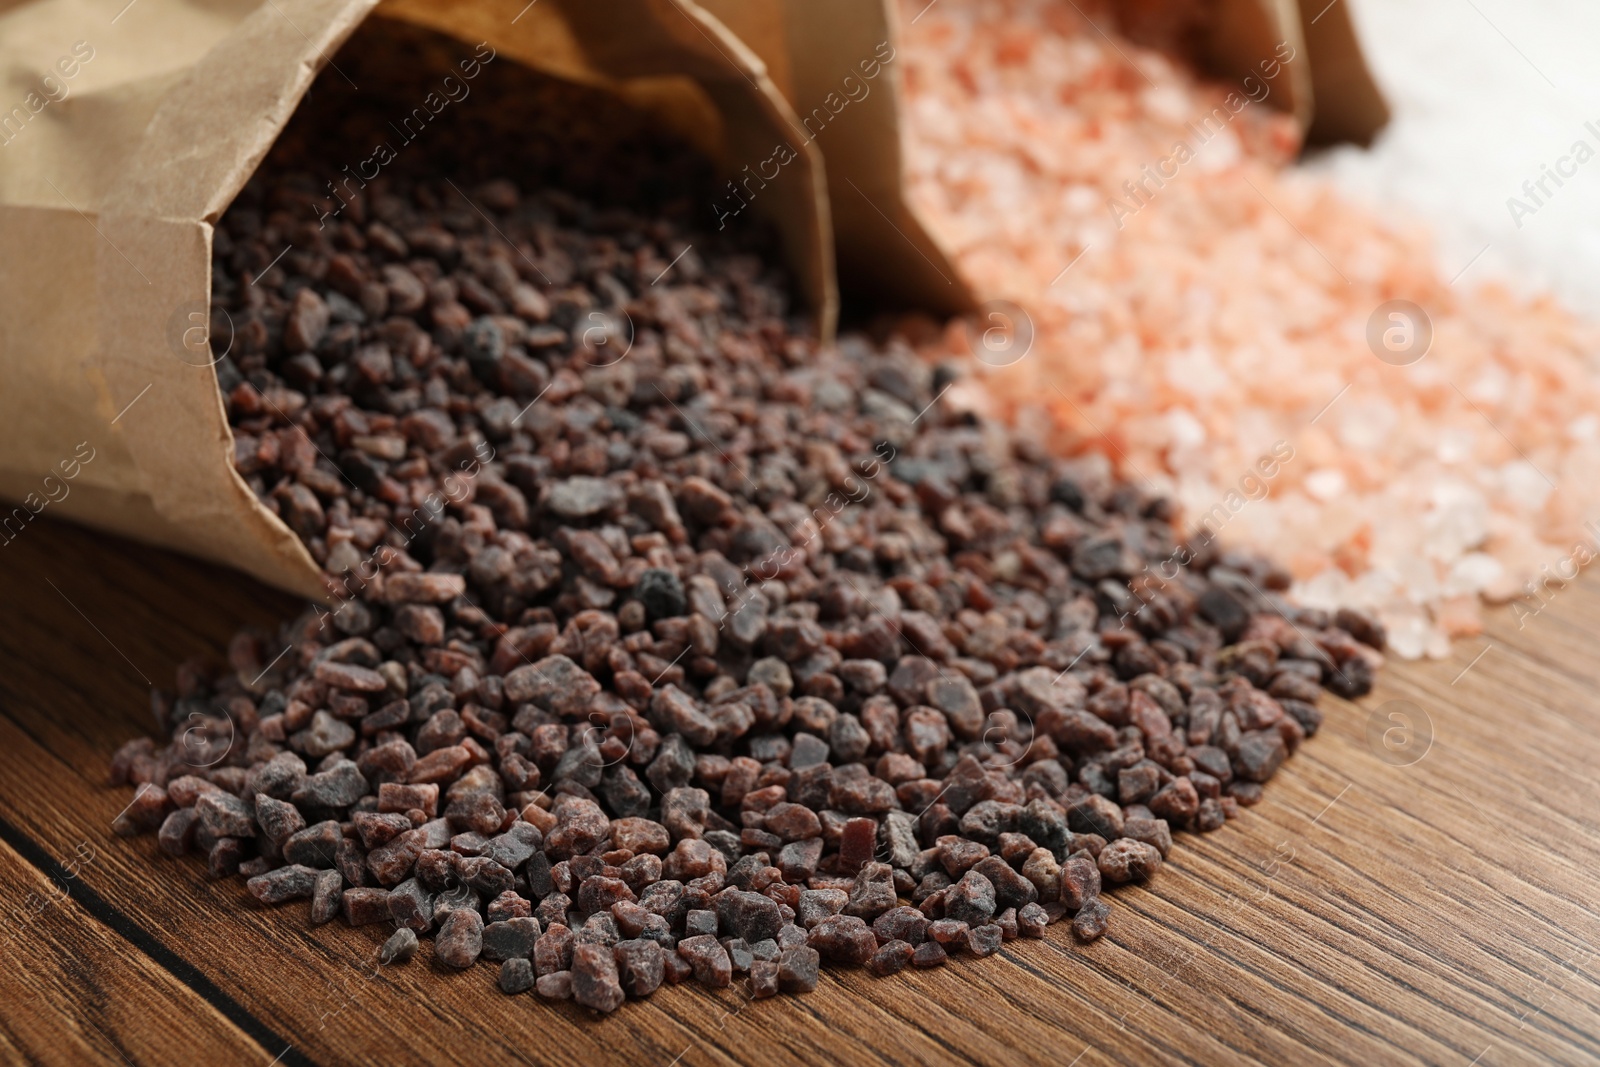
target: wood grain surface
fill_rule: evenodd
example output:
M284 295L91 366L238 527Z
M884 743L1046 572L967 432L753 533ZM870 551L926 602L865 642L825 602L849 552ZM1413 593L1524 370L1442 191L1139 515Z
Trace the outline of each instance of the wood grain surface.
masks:
M1010 1062L1086 1067L1107 1063L1420 1064L1479 1065L1600 1062L1600 962L1595 955L1597 779L1600 583L1580 579L1519 628L1510 612L1495 612L1487 635L1460 643L1450 661L1392 664L1360 706L1325 698L1326 725L1269 785L1265 801L1211 836L1182 835L1154 883L1114 892L1111 934L1084 947L1059 925L1042 941L1013 941L996 957L877 981L861 971L828 971L815 994L753 1002L733 988L671 987L602 1019L575 1005L499 994L489 963L464 974L439 972L426 949L409 966L375 969L380 927L309 926L304 902L272 910L253 905L239 880L209 881L199 860L163 857L151 836L124 841L108 829L132 792L106 786L106 763L117 745L150 729L149 684L170 686L176 663L198 653L221 658L227 639L241 624L269 625L295 611L294 601L220 569L43 520L0 550L0 1058L7 1062L134 1064L511 1062L685 1064Z

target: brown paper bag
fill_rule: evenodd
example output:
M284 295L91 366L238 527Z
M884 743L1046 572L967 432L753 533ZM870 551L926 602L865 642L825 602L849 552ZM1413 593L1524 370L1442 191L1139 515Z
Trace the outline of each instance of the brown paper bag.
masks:
M1212 8L1211 21L1200 47L1202 61L1213 73L1231 82L1240 82L1247 77L1262 77L1257 65L1273 58L1280 43L1289 45L1297 59L1278 67L1282 76L1274 80L1269 105L1293 115L1303 132L1310 125L1314 109L1312 65L1294 0L1219 0Z
M1345 142L1368 145L1389 120L1390 110L1368 67L1352 23L1348 4L1316 0L1300 0L1299 8L1309 57L1313 96L1315 103L1306 141L1315 145Z
M32 0L0 13L0 248L0 496L15 505L0 515L0 551L40 514L66 518L241 568L268 583L309 596L324 595L319 571L306 549L281 521L257 501L231 464L232 442L208 342L212 226L256 168L323 66L375 7L374 0L212 0ZM376 10L380 16L431 28L547 73L615 91L706 151L729 174L768 157L799 123L755 55L693 0L391 0ZM794 144L795 156L753 205L774 224L799 291L824 336L832 330L837 301L821 155L812 144Z
M801 121L795 133L799 143L820 147L825 160L841 288L852 299L882 307L914 307L945 315L969 311L978 303L947 254L905 196L896 46L895 9L892 0L701 0L758 55Z
M1282 85L1277 105L1294 115L1311 144L1345 141L1366 145L1387 122L1390 114L1363 56L1351 22L1348 5L1327 0L1222 0L1205 47L1208 63L1218 74L1237 79L1257 72L1256 63L1271 54L1279 42L1288 42L1304 60L1284 65L1289 79Z

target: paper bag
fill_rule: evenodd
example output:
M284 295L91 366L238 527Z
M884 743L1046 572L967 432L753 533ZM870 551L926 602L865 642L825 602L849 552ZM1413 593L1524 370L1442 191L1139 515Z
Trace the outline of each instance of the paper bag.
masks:
M256 499L231 464L232 442L208 340L212 227L272 145L312 82L361 22L374 15L426 26L550 74L613 90L705 150L731 176L791 137L799 122L753 53L693 0L393 0L377 8L373 0L33 0L0 13L0 297L0 496L10 503L0 517L0 552L40 515L66 518L240 568L270 584L308 596L325 595L319 571L304 545ZM832 329L837 301L820 153L810 144L794 144L796 156L753 206L774 224L795 282L825 336Z
M1391 114L1366 62L1353 26L1348 3L1329 4L1327 0L1301 0L1299 7L1310 62L1309 66L1315 103L1306 141L1316 145L1346 142L1367 146L1388 121Z
M796 142L820 148L825 161L841 287L849 300L878 308L916 308L946 315L968 312L978 303L947 254L906 197L902 160L896 18L893 0L701 0L765 62L770 75L799 117Z

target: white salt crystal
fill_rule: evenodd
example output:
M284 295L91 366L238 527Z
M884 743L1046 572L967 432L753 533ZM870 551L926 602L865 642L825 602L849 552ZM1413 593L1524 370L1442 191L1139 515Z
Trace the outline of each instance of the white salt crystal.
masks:
M1427 650L1428 640L1432 627L1425 613L1413 611L1393 612L1387 617L1389 649L1392 653L1406 659L1420 658Z
M1499 475L1503 490L1515 505L1534 513L1542 508L1552 491L1552 485L1533 463L1522 460L1517 460L1506 464L1500 468Z
M1470 459L1479 436L1470 430L1460 427L1446 427L1439 432L1435 453L1440 462L1447 464L1460 464Z
M1181 409L1174 409L1168 413L1166 418L1173 445L1185 449L1192 449L1204 444L1207 436L1204 426L1188 411Z
M1388 401L1380 397L1368 397L1363 399L1345 398L1350 401L1337 410L1337 426L1340 439L1346 446L1361 451L1372 451L1382 447L1399 421L1398 413Z
M1455 480L1437 482L1434 489L1431 507L1424 520L1426 552L1431 558L1445 561L1454 560L1468 550L1480 546L1488 533L1488 506L1481 493L1470 486Z
M1458 559L1451 568L1444 584L1443 591L1445 596L1476 595L1491 587L1505 572L1504 566L1492 556L1482 552L1470 552Z
M1167 378L1173 385L1197 397L1211 396L1231 385L1228 375L1217 363L1209 348L1203 345L1195 345L1167 359Z
M1307 493L1320 500L1329 501L1343 493L1347 485L1347 480L1343 471L1337 468L1324 468L1314 471L1305 477L1304 486Z
M1348 591L1350 584L1347 574L1335 568L1329 568L1306 580L1296 583L1293 592L1299 602L1309 607L1332 610L1353 603Z

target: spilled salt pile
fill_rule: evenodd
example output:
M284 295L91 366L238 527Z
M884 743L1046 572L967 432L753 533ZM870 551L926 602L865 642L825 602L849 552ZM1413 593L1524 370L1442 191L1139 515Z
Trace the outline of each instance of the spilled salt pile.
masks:
M1382 615L1397 654L1445 656L1449 638L1478 631L1480 600L1522 597L1530 577L1571 572L1586 520L1600 514L1597 366L1600 332L1549 299L1443 273L1427 231L1395 222L1288 165L1300 147L1294 126L1269 106L1275 72L1264 69L1253 89L1198 80L1182 63L1118 38L1106 8L1031 0L950 0L929 8L904 4L907 161L913 200L980 291L1026 308L1036 337L1026 357L982 375L986 402L1003 415L1036 423L1064 449L1103 453L1122 473L1175 496L1190 519L1230 543L1267 549L1294 572L1297 596L1312 605L1358 604ZM1422 307L1428 320L1390 318L1395 299ZM943 344L964 355L972 349L966 331L953 326ZM1281 458L1270 480L1258 473L1269 454Z

